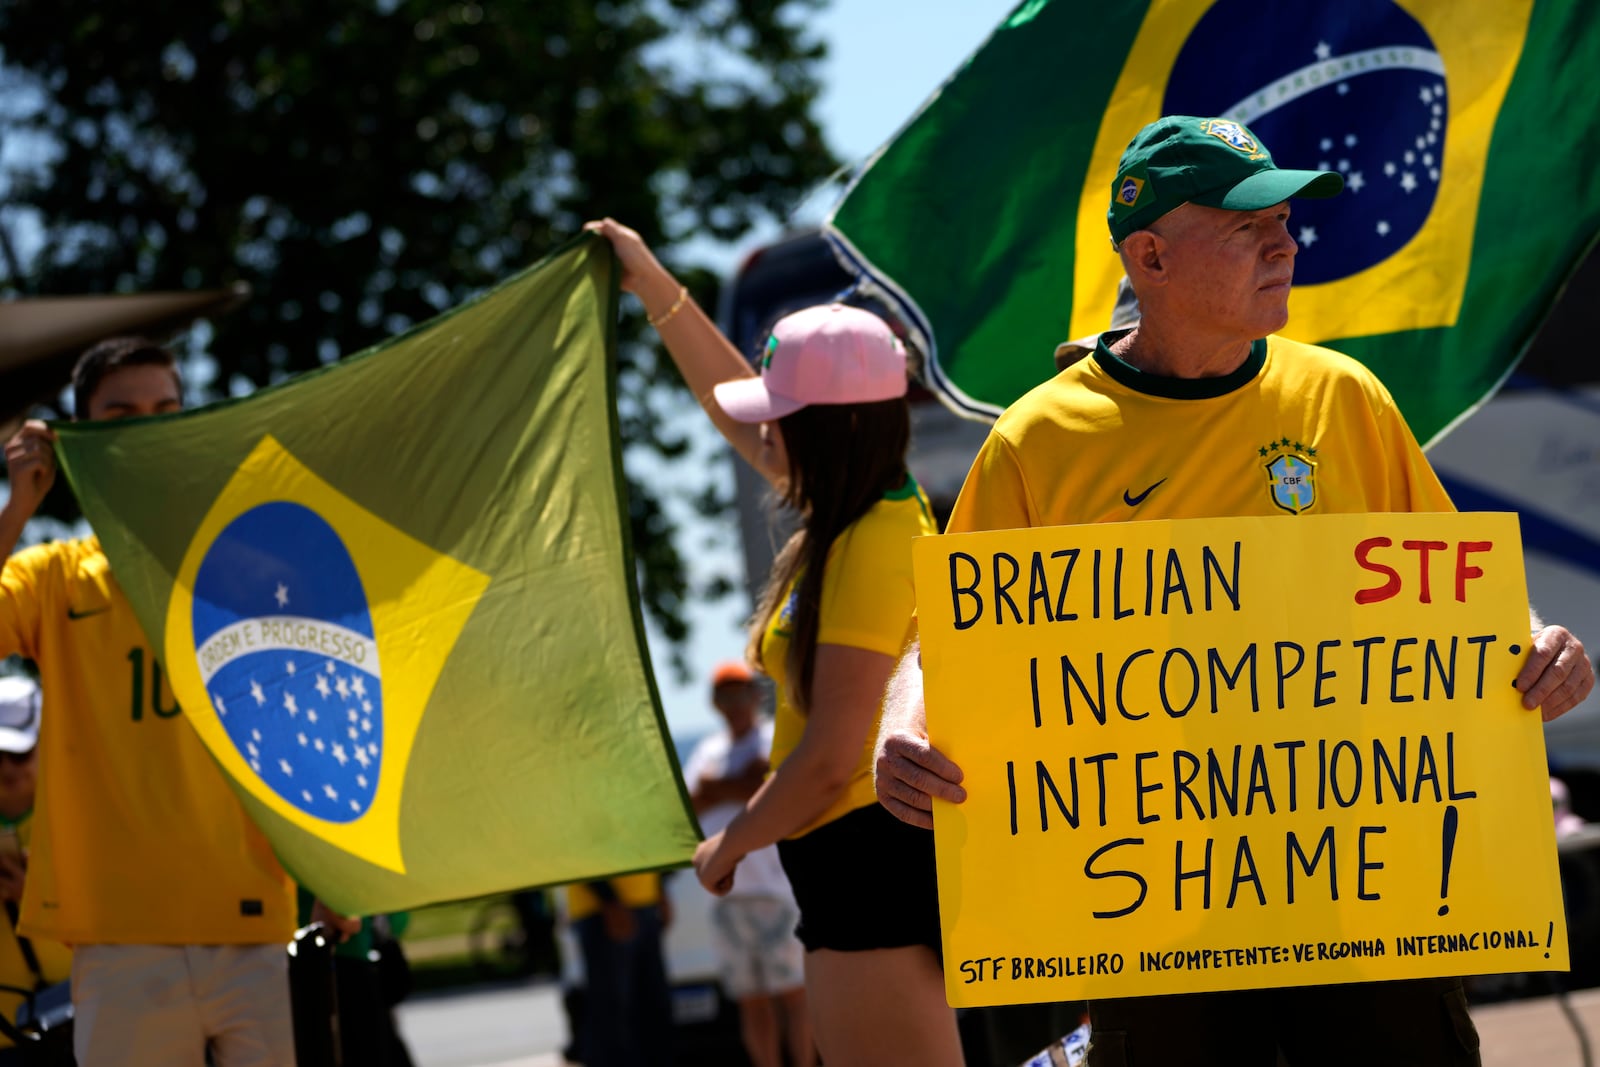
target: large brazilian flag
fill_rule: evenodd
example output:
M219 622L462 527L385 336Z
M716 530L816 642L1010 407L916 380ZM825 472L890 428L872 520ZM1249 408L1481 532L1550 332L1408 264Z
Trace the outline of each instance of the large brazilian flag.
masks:
M359 914L687 862L698 838L654 689L634 582L613 394L616 267L608 244L586 236L466 305L343 362L240 399L157 419L58 426L63 467L165 669L184 711L293 876L338 910Z
M950 406L977 417L991 416L1050 375L1055 344L1107 328L1122 271L1108 237L1105 217L1121 153L1138 128L1163 114L1216 115L1247 123L1284 167L1338 170L1347 191L1330 201L1295 201L1289 229L1300 245L1286 336L1337 348L1367 363L1391 389L1420 440L1429 441L1491 392L1510 370L1600 229L1600 98L1592 82L1600 64L1600 23L1591 0L1313 0L1262 4L1256 0L1026 0L859 175L829 219L828 232L842 258L894 304L930 355L926 376Z

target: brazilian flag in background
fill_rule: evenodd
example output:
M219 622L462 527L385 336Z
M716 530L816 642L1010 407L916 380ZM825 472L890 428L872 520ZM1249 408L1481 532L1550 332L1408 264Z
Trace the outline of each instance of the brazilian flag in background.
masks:
M698 838L654 688L634 583L613 393L616 286L613 254L604 241L584 237L480 298L351 359L241 399L158 419L58 426L62 464L123 588L162 658L179 702L290 872L332 906L353 915L687 862Z
M1122 271L1107 234L1106 215L1120 154L1139 127L1164 114L1219 116L1246 123L1284 167L1337 169L1347 190L1334 200L1294 202L1290 230L1300 245L1286 336L1337 348L1367 363L1390 388L1419 439L1428 442L1489 394L1510 370L1600 229L1600 23L1592 0L1144 0L1026 0L859 175L831 216L826 229L842 259L894 306L930 355L925 376L954 409L990 417L1051 374L1055 344L1107 328Z

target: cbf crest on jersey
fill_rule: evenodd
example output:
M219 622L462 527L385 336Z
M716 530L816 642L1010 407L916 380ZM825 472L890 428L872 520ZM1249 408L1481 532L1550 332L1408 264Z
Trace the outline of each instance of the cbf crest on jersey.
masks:
M1292 514L1303 514L1315 504L1317 492L1316 485L1317 462L1314 458L1317 448L1286 437L1258 448L1267 476L1267 488L1275 505Z
M246 459L201 524L173 586L164 655L180 705L208 710L196 725L203 733L222 733L228 743L212 746L226 767L269 807L368 861L399 872L405 870L399 831L400 796L411 746L440 670L489 578L419 543L336 491L268 435Z

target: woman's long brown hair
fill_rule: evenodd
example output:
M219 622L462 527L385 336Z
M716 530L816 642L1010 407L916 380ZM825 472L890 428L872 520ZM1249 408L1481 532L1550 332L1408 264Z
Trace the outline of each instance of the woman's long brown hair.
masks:
M802 525L777 554L750 627L747 657L759 664L761 640L774 614L783 610L785 592L794 581L797 593L786 665L789 701L804 714L810 709L825 561L835 539L889 491L902 486L907 475L905 459L910 437L909 407L904 397L886 401L845 405L811 405L777 421L787 456L789 480L782 502L800 512Z

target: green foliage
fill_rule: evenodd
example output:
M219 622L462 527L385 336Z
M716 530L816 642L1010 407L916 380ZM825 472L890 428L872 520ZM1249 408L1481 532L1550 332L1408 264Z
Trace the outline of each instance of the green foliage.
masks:
M172 0L154 7L128 0L13 0L0 6L6 104L0 111L0 134L28 157L12 174L11 206L37 213L45 243L22 281L34 293L186 289L248 281L255 298L214 327L212 395L241 392L353 352L437 313L542 254L601 213L623 219L660 247L691 234L728 239L781 212L835 165L812 114L822 47L805 33L804 20L823 0L543 0L478 4L437 0ZM647 610L675 643L686 634L681 608L690 590L671 521L653 488L634 483L632 516ZM640 322L630 317L622 331L622 425L625 443L674 456L686 446L661 426L679 384L668 360L640 341ZM714 299L714 280L691 274L698 297Z

